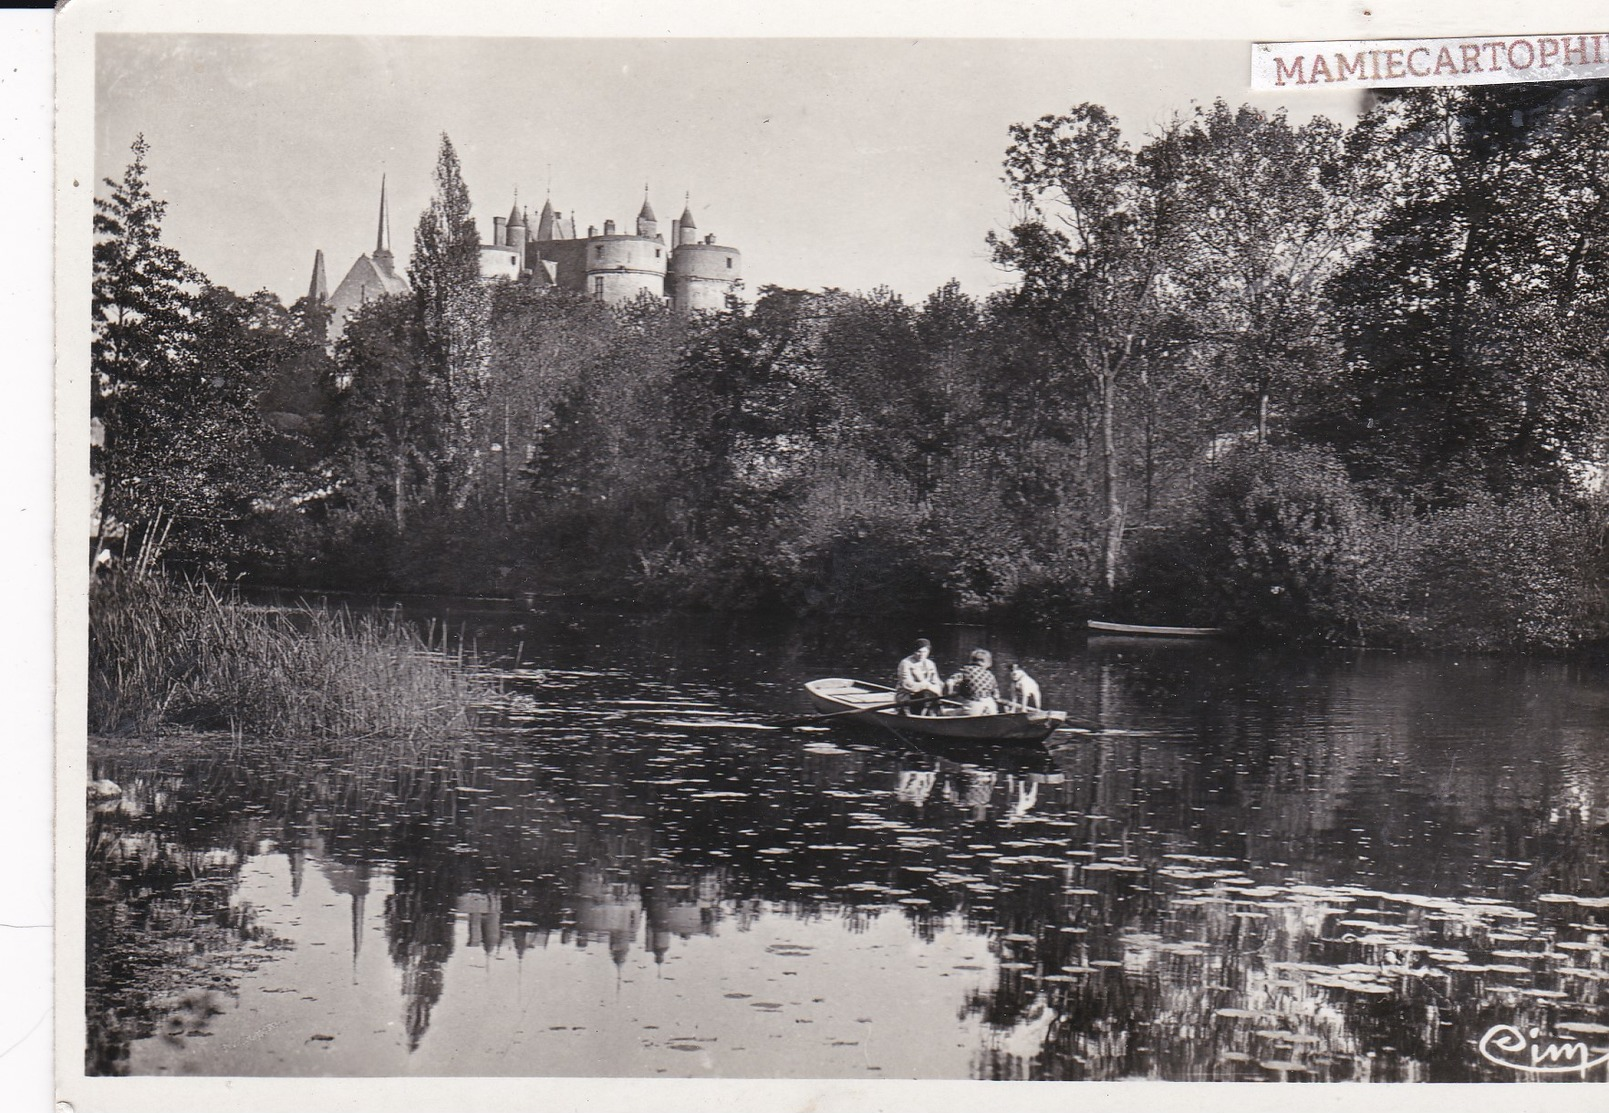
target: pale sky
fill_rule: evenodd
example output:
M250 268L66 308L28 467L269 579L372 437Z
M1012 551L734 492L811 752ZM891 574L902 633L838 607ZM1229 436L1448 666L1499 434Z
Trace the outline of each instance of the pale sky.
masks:
M518 193L534 218L546 195L583 230L611 218L625 231L639 210L645 182L662 226L679 214L689 190L699 229L742 251L748 296L764 285L865 290L886 284L915 302L953 276L973 295L1011 282L990 262L984 235L1008 226L1012 212L1000 176L1009 125L1093 100L1114 111L1132 141L1215 97L1270 109L1285 104L1296 121L1317 113L1350 120L1355 98L1305 90L1253 96L1247 90L1249 47L1243 42L900 39L577 39L119 34L97 38L95 139L98 177L120 176L137 131L151 143L149 174L155 192L169 201L164 237L212 279L241 293L268 288L289 303L306 291L315 249L324 249L332 289L358 254L373 248L380 176L387 174L394 249L405 262L418 215L428 201L440 132L450 135L460 156L484 242Z

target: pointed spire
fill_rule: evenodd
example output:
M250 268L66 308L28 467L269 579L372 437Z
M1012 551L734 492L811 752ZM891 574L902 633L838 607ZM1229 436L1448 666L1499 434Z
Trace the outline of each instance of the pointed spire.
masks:
M554 214L550 199L544 202L539 218L536 233L536 239L540 241L547 241L555 238L554 221Z
M308 297L310 304L317 305L327 303L329 295L323 251L319 248L315 253L315 257L312 275L308 292Z
M389 215L386 190L386 177L383 173L382 179L376 249L376 254L391 254Z
M518 202L517 193L516 189L515 200L510 211L507 223L509 227L524 226L524 222Z
M686 196L686 202L684 206L684 212L680 218L679 223L682 228L696 228L697 226L690 209L690 190Z
M649 191L649 187L645 182L644 193L644 200L640 211L638 215L638 220L656 221L657 219L651 206L648 195Z

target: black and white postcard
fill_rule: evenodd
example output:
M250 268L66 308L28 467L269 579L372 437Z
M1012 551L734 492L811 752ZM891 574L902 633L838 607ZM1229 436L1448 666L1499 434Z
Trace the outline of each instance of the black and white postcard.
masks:
M1588 7L1284 6L899 10L478 4L420 9L69 2L58 23L58 1096L80 1112L198 1109L910 1110L1292 1101L1274 1082L1316 1082L1319 1101L1587 1107L1609 1077L1609 28Z

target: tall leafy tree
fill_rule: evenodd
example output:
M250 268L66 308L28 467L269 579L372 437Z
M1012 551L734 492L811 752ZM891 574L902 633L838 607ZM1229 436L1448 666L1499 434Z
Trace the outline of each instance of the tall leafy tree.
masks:
M1136 368L1146 319L1153 310L1167 242L1157 204L1163 195L1139 171L1134 154L1121 137L1116 118L1099 105L1081 104L1065 114L1011 126L1004 178L1024 216L1005 236L990 235L997 261L1022 275L1011 304L1014 311L1032 316L1048 357L1059 364L1058 391L1081 392L1094 404L1101 511L1101 577L1108 591L1116 584L1129 505L1122 460L1119 403L1123 387ZM1053 406L1075 401L1065 394L1042 400Z
M1213 366L1247 400L1259 444L1268 440L1272 405L1289 401L1310 380L1335 369L1338 358L1323 299L1324 285L1366 241L1368 198L1378 195L1361 188L1360 160L1349 159L1342 129L1322 117L1293 128L1281 112L1270 115L1246 105L1234 111L1222 99L1187 121L1178 121L1146 146L1139 157L1158 188L1169 193L1165 212L1175 246L1167 276L1193 340L1197 360Z
M149 147L142 135L132 145L133 158L120 180L107 179L109 194L95 200L92 303L92 415L100 424L100 442L92 451L92 471L102 484L101 531L137 545L157 530L169 557L197 568L220 569L242 545L240 526L259 498L273 493L274 477L261 455L270 436L255 402L283 351L282 310L269 294L246 300L210 284L160 236L165 203L154 197L147 180Z
M1389 164L1399 185L1375 232L1371 251L1336 280L1331 291L1350 357L1343 389L1330 417L1310 431L1342 448L1352 469L1381 493L1411 492L1426 502L1455 502L1475 491L1565 490L1583 463L1601 457L1604 445L1606 294L1609 286L1609 176L1605 88L1518 85L1410 91L1392 99L1371 124L1378 137L1371 156Z
M418 308L425 367L431 382L430 398L442 431L436 444L437 491L462 507L479 468L476 427L484 406L490 353L489 327L490 295L479 273L479 238L471 212L470 198L452 142L445 132L441 137L432 200L417 223L409 275Z
M166 205L153 197L147 180L149 145L141 134L131 145L133 157L120 180L106 179L109 195L95 199L92 296L92 419L100 423L100 444L92 448L91 466L101 483L102 532L140 527L155 518L161 503L148 496L142 477L171 412L163 406L186 358L185 344L192 327L192 290L201 276L161 239L161 222Z
M347 504L359 509L372 504L384 507L398 536L406 529L413 511L435 480L441 427L433 407L433 385L423 365L423 344L414 303L404 295L370 301L348 321L335 352L337 378L332 415L332 433L339 473L347 491Z

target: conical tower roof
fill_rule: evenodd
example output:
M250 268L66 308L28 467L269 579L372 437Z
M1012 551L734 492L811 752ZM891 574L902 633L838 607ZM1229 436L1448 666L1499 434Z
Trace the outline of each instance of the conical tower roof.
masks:
M690 208L690 197L685 205L679 221L680 226L684 228L696 228L697 226Z
M308 292L308 300L314 304L321 304L327 302L329 295L323 251L319 248L315 253L315 257L312 275Z
M510 211L508 219L508 226L524 226L525 222L521 214L517 199Z
M540 213L536 233L536 239L543 241L554 239L554 214L550 199L546 200Z
M657 219L645 191L645 198L638 216L638 220L657 221Z
M376 248L376 254L384 254L389 255L391 251L389 215L386 190L386 177L383 173L382 178Z

